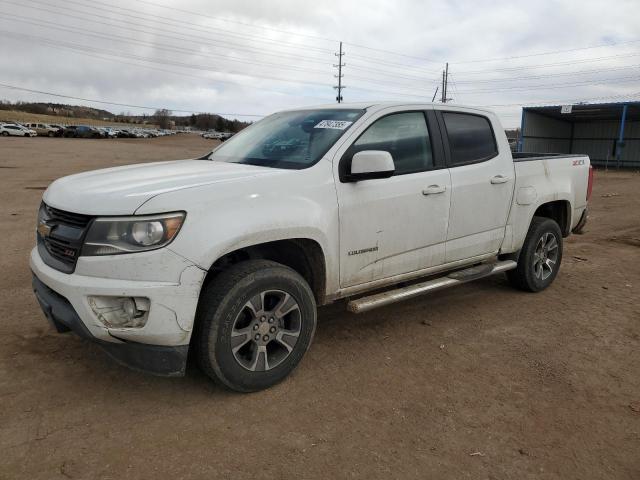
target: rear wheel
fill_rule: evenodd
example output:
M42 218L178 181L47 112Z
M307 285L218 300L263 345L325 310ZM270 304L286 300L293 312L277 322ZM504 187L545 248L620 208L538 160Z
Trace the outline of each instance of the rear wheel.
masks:
M2 132L2 136L9 136L9 133L7 131L3 131L5 132Z
M54 137L55 133L51 131L48 132L48 137Z
M536 292L543 290L551 284L557 275L562 259L563 240L559 225L552 219L541 217L534 217L531 224L518 260L518 265L516 269L507 272L507 276L512 285L525 291Z
M202 370L216 381L231 389L242 392L256 391L270 387L282 380L294 370L309 347L315 331L316 321L316 306L313 294L308 284L297 272L283 265L267 260L251 260L236 264L222 273L203 289L197 314L195 338L198 361Z

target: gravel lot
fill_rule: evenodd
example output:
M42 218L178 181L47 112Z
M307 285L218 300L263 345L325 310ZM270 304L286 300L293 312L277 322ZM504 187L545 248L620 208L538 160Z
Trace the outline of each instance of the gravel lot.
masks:
M5 241L0 256L0 479L112 478L276 478L569 479L639 479L640 470L640 175L636 172L597 172L587 233L567 239L561 273L550 289L537 295L513 291L501 276L357 316L346 313L341 303L321 309L315 343L295 373L279 386L261 393L242 395L222 391L192 366L185 378L167 379L136 374L113 363L98 348L72 336L52 332L31 293L28 254L33 245L37 209L42 192L54 178L81 171L136 162L196 157L214 145L192 134L145 140L0 139L0 225Z

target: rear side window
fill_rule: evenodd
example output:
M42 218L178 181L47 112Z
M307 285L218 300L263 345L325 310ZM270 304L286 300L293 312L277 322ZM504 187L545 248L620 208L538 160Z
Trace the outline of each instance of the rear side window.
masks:
M389 152L393 158L396 175L407 174L433 169L433 158L430 139L424 114L420 112L407 112L385 116L373 123L358 139L351 148L351 154L366 150L380 150Z
M443 117L448 137L452 166L460 165L477 162L489 159L498 154L497 146L491 125L488 119L482 116L462 113L444 112Z

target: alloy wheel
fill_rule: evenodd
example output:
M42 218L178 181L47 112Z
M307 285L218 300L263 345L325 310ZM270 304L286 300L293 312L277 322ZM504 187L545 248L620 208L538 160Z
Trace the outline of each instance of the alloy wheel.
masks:
M292 352L298 340L301 330L301 318L300 307L292 295L280 290L267 290L259 293L246 302L235 319L231 332L231 345L234 358L245 369L257 372L269 371L283 362Z
M536 246L533 263L535 277L542 280L545 280L551 276L557 263L559 252L557 237L552 232L545 232L540 238Z

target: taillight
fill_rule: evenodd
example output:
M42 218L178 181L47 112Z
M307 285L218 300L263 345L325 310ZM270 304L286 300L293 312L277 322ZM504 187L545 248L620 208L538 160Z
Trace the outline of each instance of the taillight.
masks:
M588 202L591 196L593 187L593 178L594 176L593 169L592 165L589 166L588 179L588 183L587 190L586 199Z

